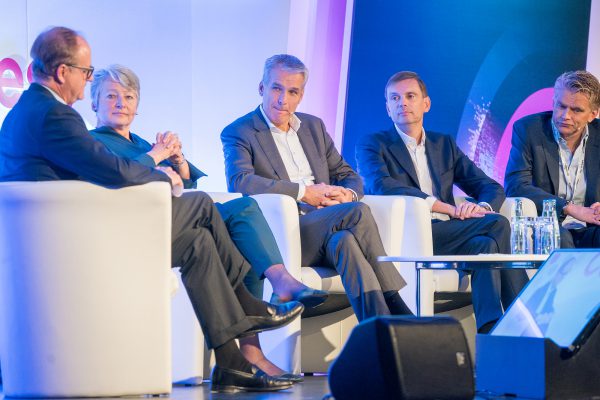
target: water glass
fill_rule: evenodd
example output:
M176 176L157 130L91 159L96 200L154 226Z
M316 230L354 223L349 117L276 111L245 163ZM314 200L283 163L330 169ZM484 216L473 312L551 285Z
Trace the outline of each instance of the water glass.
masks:
M555 232L554 219L550 217L539 217L535 219L534 236L534 242L535 254L550 254L555 248Z
M533 251L533 241L532 236L534 225L534 219L530 217L524 217L513 217L511 225L511 254L531 254Z

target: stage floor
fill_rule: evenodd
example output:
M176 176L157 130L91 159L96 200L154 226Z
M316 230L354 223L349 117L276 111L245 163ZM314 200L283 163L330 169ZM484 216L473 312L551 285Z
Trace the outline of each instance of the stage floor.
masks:
M230 400L279 400L323 399L329 392L327 376L321 375L317 376L306 376L304 382L294 385L291 389L283 391L270 393L257 393L259 392L230 394L211 393L209 389L209 383L205 382L203 385L195 386L174 386L170 396L158 397L128 397L119 399L133 399L137 398L158 399L189 400L221 400L225 399ZM499 400L503 399L508 400L519 400L520 398L513 397L493 396L485 396L477 395L474 400ZM4 399L2 388L0 384L0 399ZM90 400L88 398L82 400Z
M232 400L247 400L251 399L256 400L275 400L282 399L291 400L314 399L321 399L330 392L327 381L327 376L321 375L319 376L306 376L304 382L295 385L290 389L283 391L268 393L261 393L257 392L230 394L211 393L209 388L210 386L209 382L205 382L201 385L197 386L174 386L170 396L158 397L148 397L148 399L160 399L187 400L206 400L210 399L215 400L223 399ZM0 399L4 399L4 395L0 384ZM127 397L127 399L133 399L137 397Z

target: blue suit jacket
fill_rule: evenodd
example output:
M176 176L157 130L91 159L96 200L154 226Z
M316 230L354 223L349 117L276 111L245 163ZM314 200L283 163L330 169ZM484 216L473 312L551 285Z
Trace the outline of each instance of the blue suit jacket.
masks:
M429 195L421 191L417 174L408 150L395 128L374 133L360 138L355 149L358 170L364 181L366 193L382 195L407 195L425 198ZM495 211L499 210L505 199L504 192L500 184L490 178L469 159L458 147L454 139L450 136L433 132L427 132L425 146L435 196L443 202L454 205L453 185L456 185L468 195L480 201L489 203Z
M81 179L109 187L118 187L141 184L153 181L170 181L166 175L133 161L122 159L109 152L105 146L90 135L80 115L70 107L56 100L52 94L43 86L33 83L28 90L24 92L14 108L8 113L0 131L0 181L27 181L72 180Z
M235 121L224 129L221 135L224 150L226 175L229 190L246 194L273 193L286 194L296 199L299 191L299 184L291 182L269 128L259 108ZM342 186L354 190L360 198L364 194L361 179L351 167L344 161L327 132L321 119L308 114L296 113L301 122L298 136L315 178L315 182Z
M520 196L529 198L535 202L539 214L543 209L543 200L552 198L556 199L558 211L566 205L566 200L557 196L559 188L559 154L558 145L554 138L551 124L552 112L543 112L522 118L514 123L512 137L512 146L505 176L505 188L509 196ZM597 118L589 124L589 137L586 145L584 169L586 184L585 206L589 206L600 199L600 122Z

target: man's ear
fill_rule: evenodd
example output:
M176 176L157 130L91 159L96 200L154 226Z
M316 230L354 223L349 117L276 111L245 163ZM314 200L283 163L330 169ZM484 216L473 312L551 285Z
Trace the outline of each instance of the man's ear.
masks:
M91 104L91 107L92 111L97 112L97 107L94 103L93 101Z
M259 91L259 95L263 97L264 87L262 80L259 84L258 91Z
M431 106L431 101L429 96L428 96L424 98L425 106L425 112L428 112L430 110Z
M54 77L54 78L58 83L63 84L64 84L66 80L65 76L66 70L68 67L64 64L60 64L62 65L59 65L55 72Z

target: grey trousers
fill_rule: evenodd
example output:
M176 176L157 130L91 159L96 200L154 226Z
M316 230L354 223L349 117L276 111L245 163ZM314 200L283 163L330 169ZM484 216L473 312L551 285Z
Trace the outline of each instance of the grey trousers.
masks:
M378 315L389 315L390 313L383 294L399 291L406 283L392 263L376 261L378 256L386 255L377 227L370 210L366 203L352 202L318 209L300 216L300 225L302 256L302 265L317 265L335 268L339 274L354 311L359 321Z
M183 282L203 331L209 348L218 347L250 328L250 324L233 289L241 283L250 266L240 253L232 241L220 214L208 195L202 192L186 192L179 198L173 198L172 209L172 266L181 268Z

